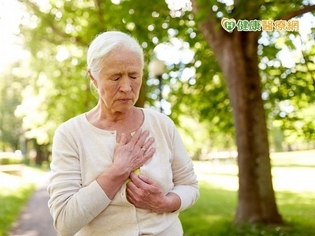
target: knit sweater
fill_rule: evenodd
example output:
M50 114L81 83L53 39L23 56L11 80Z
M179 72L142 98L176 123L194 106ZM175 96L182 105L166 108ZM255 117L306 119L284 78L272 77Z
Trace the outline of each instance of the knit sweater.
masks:
M50 183L48 187L50 198L48 205L54 220L54 226L62 236L75 235L96 236L100 235L121 236L155 235L164 236L179 236L184 234L178 217L179 212L193 205L199 196L198 185L192 162L185 149L181 138L172 120L164 115L149 109L142 109L144 114L144 121L141 127L142 130L149 130L150 134L155 140L153 145L156 149L155 153L140 169L141 174L147 176L158 184L165 195L170 192L176 193L181 199L180 209L175 212L159 214L151 211L137 208L126 199L126 185L125 183L111 201L96 181L97 177L107 168L112 165L114 150L116 146L116 131L103 130L91 125L84 114L77 116L60 125L55 133L53 142Z

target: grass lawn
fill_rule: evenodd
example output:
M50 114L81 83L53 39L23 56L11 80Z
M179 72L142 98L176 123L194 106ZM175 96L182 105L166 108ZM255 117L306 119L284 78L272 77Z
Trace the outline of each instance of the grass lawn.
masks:
M12 223L17 219L23 207L24 206L36 187L38 181L44 172L34 168L27 167L23 167L22 176L14 175L0 172L0 236L5 236L10 228Z
M197 203L191 208L181 213L180 217L185 231L185 236L254 236L258 235L275 236L315 236L315 184L313 181L315 177L315 151L310 152L296 152L295 157L290 153L271 155L273 166L272 173L278 208L280 213L284 219L286 225L273 227L255 226L250 225L239 227L234 227L232 223L237 204L237 188L238 190L237 166L232 162L223 163L221 162L195 162L195 167L200 183L200 190L201 196Z

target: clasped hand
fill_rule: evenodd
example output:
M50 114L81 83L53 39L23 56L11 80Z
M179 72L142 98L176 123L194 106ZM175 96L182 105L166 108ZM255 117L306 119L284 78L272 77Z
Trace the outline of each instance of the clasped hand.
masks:
M128 201L134 205L139 208L152 210L153 211L158 213L162 213L159 207L162 203L164 198L164 195L156 184L147 177L141 174L138 176L133 173L131 173L130 177L131 181L127 184L127 190L126 188L127 197Z
M157 213L160 213L176 211L180 207L181 201L177 194L173 193L164 194L158 184L146 176L142 175L138 176L133 173L133 171L139 168L155 154L155 149L152 145L154 140L151 136L149 139L149 131L141 131L139 128L131 138L128 138L126 134L122 134L114 154L114 163L121 170L126 170L131 181L128 182L126 192L128 201L136 207L153 211Z
M127 171L129 176L131 172L139 168L154 155L155 149L152 145L155 139L152 137L149 138L149 133L147 130L142 132L139 128L132 137L128 139L127 135L123 133L120 139L117 147L114 154L114 164L123 170Z
M176 194L171 192L165 195L161 190L157 183L156 183L146 176L140 174L139 177L132 172L130 176L131 180L127 185L126 194L127 192L127 197L128 201L138 208L150 210L157 213L173 212L179 209L181 202L180 197Z

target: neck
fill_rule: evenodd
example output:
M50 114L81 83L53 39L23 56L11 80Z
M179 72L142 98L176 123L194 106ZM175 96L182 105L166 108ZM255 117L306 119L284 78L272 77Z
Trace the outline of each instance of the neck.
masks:
M139 115L139 111L136 107L132 107L125 112L112 111L103 107L100 102L99 102L96 107L95 107L90 111L87 114L87 118L91 124L92 123L95 126L102 129L113 130L118 130L116 131L124 130L126 131L130 129L133 131L135 129L134 125L141 127L137 124L135 122L137 115ZM141 119L140 120L142 123Z
M115 123L118 122L128 119L133 113L135 109L134 108L136 107L133 107L123 112L111 110L101 104L101 102L98 102L97 106L93 109L92 108L92 112L97 120L101 121L104 120Z

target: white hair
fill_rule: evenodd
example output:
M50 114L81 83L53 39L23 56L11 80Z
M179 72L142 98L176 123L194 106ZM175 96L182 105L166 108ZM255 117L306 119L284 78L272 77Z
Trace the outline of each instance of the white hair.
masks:
M143 51L137 40L129 35L125 33L118 31L107 31L96 36L96 37L91 43L88 49L87 54L87 67L91 74L95 77L97 77L101 69L101 65L102 59L108 55L114 50L118 48L125 48L139 54L142 60L142 68L144 64L144 58Z

